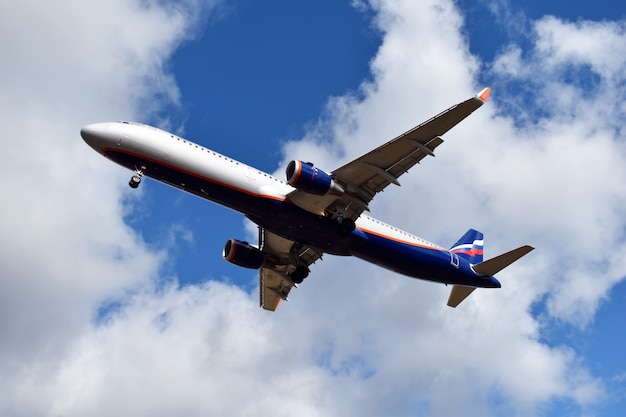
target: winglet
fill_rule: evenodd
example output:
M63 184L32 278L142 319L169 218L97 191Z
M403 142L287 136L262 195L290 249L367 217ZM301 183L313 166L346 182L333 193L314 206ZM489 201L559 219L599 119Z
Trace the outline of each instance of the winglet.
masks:
M477 97L484 102L486 102L487 101L491 91L491 88L489 87L484 88L481 92L477 94Z

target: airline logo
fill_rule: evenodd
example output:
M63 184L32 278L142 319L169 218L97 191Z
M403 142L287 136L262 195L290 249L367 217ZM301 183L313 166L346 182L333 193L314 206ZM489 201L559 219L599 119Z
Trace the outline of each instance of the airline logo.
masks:
M484 240L483 239L479 240L475 240L470 244L463 244L456 246L449 251L458 255L464 255L467 257L473 258L477 256L481 256L482 258L483 252Z

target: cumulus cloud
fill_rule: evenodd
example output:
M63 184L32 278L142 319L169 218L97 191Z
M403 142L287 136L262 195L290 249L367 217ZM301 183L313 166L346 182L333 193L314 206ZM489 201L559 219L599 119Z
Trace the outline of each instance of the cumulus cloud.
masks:
M591 321L598 306L613 286L626 275L623 261L599 248L608 247L619 253L625 249L623 238L626 190L617 179L624 178L626 155L623 145L624 95L622 85L626 75L626 60L611 52L626 40L624 22L565 22L553 17L546 17L534 23L535 43L533 49L521 54L519 46L514 45L493 63L493 73L502 89L503 108L507 109L515 97L506 91L516 91L515 85L525 84L526 92L522 97L522 107L508 119L516 126L499 140L503 157L493 161L525 175L505 177L510 187L501 184L500 200L510 201L506 208L510 212L515 201L512 195L521 192L517 202L532 219L535 231L546 245L544 253L555 260L564 252L574 258L568 263L554 262L549 275L553 277L549 297L550 313L562 319L583 325ZM513 159L516 154L525 156L515 163Z
M401 179L402 187L388 189L373 205L374 215L434 241L451 244L470 226L486 232L488 257L524 243L533 243L539 250L500 275L504 289L477 291L456 311L445 306L448 288L401 277L354 259L328 257L314 266L314 273L275 315L258 310L255 293L217 282L185 287L152 285L168 250L152 251L123 220L134 201L121 189L126 175L85 150L76 132L87 121L154 116L160 101L177 102L176 82L164 69L168 57L210 5L193 2L124 2L120 0L87 5L70 2L55 5L55 19L46 18L51 11L27 2L0 6L0 42L7 53L2 62L2 138L6 151L0 157L5 202L0 220L3 277L0 281L0 386L4 394L0 409L6 415L177 415L181 414L298 415L538 415L555 400L564 400L584 410L603 399L605 382L593 376L572 348L543 343L541 320L529 311L545 299L547 316L584 327L612 288L626 273L624 261L597 248L624 249L624 188L613 179L624 177L625 156L619 145L624 110L616 86L623 82L624 59L599 46L607 39L619 46L625 37L622 24L570 23L549 17L533 23L533 48L512 44L489 65L472 56L463 34L463 16L452 1L382 1L370 3L383 41L371 64L372 78L353 94L330 99L323 120L303 138L285 145L285 160L302 156L330 169L365 152L481 89L475 80L482 67L494 78L492 101L448 134L435 159L430 158ZM102 303L113 298L119 303L96 321L92 320ZM573 48L566 39L584 38L587 54ZM594 89L576 82L587 78L590 73ZM26 30L17 22L31 22L38 31Z
M488 391L488 385L521 410L548 403L550 399L566 397L580 404L589 404L602 398L602 383L593 377L569 348L541 343L542 320L557 320L584 327L592 322L599 305L606 300L611 288L626 275L624 261L612 253L623 253L626 190L617 179L625 177L626 155L621 137L623 118L624 58L611 52L625 40L622 22L566 22L551 16L531 23L532 32L523 44L512 43L491 63L482 63L493 80L493 100L446 136L447 142L438 149L437 160L428 160L401 179L402 188L388 191L375 202L375 214L437 242L451 242L468 227L476 227L486 232L488 257L526 242L539 249L518 265L500 273L505 287L498 294L482 292L463 308L473 314L476 307L486 316L453 317L469 330L457 342L471 358L481 357L479 351L489 352L489 360L462 376L454 376L466 384L486 384L480 392ZM311 142L331 131L335 166L391 138L452 103L441 103L441 98L460 100L481 88L475 84L477 64L469 58L470 65L454 65L456 59L466 60L467 49L459 32L429 39L429 46L416 43L422 32L433 31L444 20L453 21L457 11L438 5L418 5L393 2L379 5L383 29L388 24L382 45L372 65L376 79L364 84L357 95L331 99L328 109L334 116L322 122L319 131L288 145L286 155L313 147ZM490 343L467 344L478 333L484 343L490 335L480 324L502 318L507 309L507 331L499 328ZM523 360L514 364L495 361L504 345L505 351L521 349L513 355ZM535 318L529 313L536 304L546 305L546 314ZM421 78L424 62L436 75ZM445 298L438 290L425 289L431 298ZM436 60L428 51L430 45L439 52ZM448 362L460 357L449 351ZM535 382L519 386L521 379ZM575 39L585 39L578 49ZM449 338L454 328L443 330ZM403 282L397 293L407 290ZM432 221L432 212L442 221ZM605 247L615 248L615 252L603 251ZM485 369L499 368L490 375ZM511 323L525 323L518 329ZM532 40L530 50L523 45ZM325 157L317 163L328 164Z
M95 153L86 152L78 132L83 125L96 121L148 117L164 103L176 102L178 93L174 80L163 68L165 61L180 42L189 36L188 29L193 20L206 6L200 2L186 1L167 6L151 1L134 2L122 1L83 2L65 1L47 5L32 1L1 3L0 10L1 87L0 106L2 152L0 156L0 187L3 193L0 221L2 278L0 284L0 386L5 394L0 402L0 413L8 415L28 414L31 403L46 411L45 401L34 400L32 389L51 382L59 365L59 357L90 325L99 305L130 290L149 285L165 255L162 251L149 250L139 236L123 222L131 201L122 190L121 171L102 163Z

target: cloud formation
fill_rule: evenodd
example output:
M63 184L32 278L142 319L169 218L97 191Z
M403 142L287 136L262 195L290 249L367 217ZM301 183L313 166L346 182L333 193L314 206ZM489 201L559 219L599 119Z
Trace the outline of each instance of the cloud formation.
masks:
M178 92L174 78L163 69L167 59L179 43L189 36L187 31L206 4L188 1L166 6L154 1L104 1L87 3L64 1L46 5L32 1L1 3L0 8L0 48L3 52L0 104L2 152L0 157L0 188L4 191L0 219L2 277L0 283L0 386L4 393L0 402L0 415L46 414L51 398L47 397L65 354L84 332L92 328L92 321L102 303L122 296L125 292L148 286L156 274L165 253L148 249L140 236L125 223L124 218L134 201L122 190L121 171L106 164L94 153L86 152L78 133L81 127L89 122L127 118L141 119L159 109L162 104L176 101Z
M622 253L625 248L624 234L626 207L626 190L618 179L626 177L626 153L623 146L624 92L622 88L626 75L626 61L612 52L626 42L625 22L565 22L553 17L546 17L534 23L535 44L531 50L522 52L519 46L511 45L493 64L493 72L503 87L502 109L509 109L515 97L505 92L515 90L515 85L525 85L527 94L523 94L522 108L510 117L516 125L508 139L516 142L508 146L525 157L529 163L525 179L520 179L508 194L521 189L527 203L520 205L531 215L536 234L543 234L541 241L546 241L546 255L556 260L565 252L572 258L568 263L552 262L553 268L548 275L555 277L548 299L549 312L558 318L581 325L590 323L600 302L604 300L611 288L626 275L626 264L612 253ZM524 169L507 158L497 161L513 168Z
M324 119L302 139L285 144L285 160L305 156L328 170L361 154L479 90L478 73L487 70L494 80L492 101L448 134L435 159L427 160L402 179L402 188L387 191L374 203L373 214L433 241L450 244L470 226L486 232L488 257L526 242L539 247L534 255L500 275L504 289L477 291L456 311L444 306L448 288L404 278L357 260L328 257L314 267L314 273L274 316L257 310L256 293L213 281L198 286L154 285L167 250L151 250L123 219L136 202L122 190L126 174L86 149L76 135L84 123L133 116L142 119L179 99L174 78L164 70L171 54L212 4L197 2L132 2L118 1L55 4L54 20L46 7L29 2L0 6L0 40L3 44L1 113L4 153L0 156L1 182L6 200L0 217L2 277L0 281L0 361L1 415L209 415L539 415L556 401L565 401L584 411L604 400L606 382L595 377L571 347L542 342L543 319L557 319L585 327L614 285L626 275L626 263L612 253L623 253L626 190L615 178L624 178L626 162L621 136L624 107L618 86L624 82L626 60L606 46L626 43L623 23L565 22L551 16L532 23L532 48L512 43L490 64L470 55L460 10L450 1L383 1L370 3L383 41L371 64L372 78L353 94L331 98ZM100 320L93 320L103 302L118 299L120 303ZM546 305L542 318L529 313L537 303Z
M285 156L308 152L320 138L332 131L331 149L336 157L329 163L322 157L317 164L335 166L368 150L451 104L440 102L441 98L460 100L481 89L476 83L477 67L488 71L494 89L491 102L446 135L447 142L438 149L437 161L427 161L401 180L402 188L387 192L375 202L374 214L437 242L453 242L468 226L476 227L486 233L488 257L527 242L539 249L528 258L500 274L505 287L498 294L482 292L471 306L462 306L472 317L453 317L468 328L455 346L463 346L465 357L475 358L489 351L489 360L469 372L470 365L458 364L468 375L458 376L460 387L479 383L482 393L494 389L523 414L556 398L566 398L584 407L603 399L603 385L586 371L572 349L539 342L546 322L566 322L582 328L591 323L600 304L606 300L612 287L626 276L626 265L619 255L624 249L626 190L618 179L625 177L626 155L623 149L623 106L624 58L614 53L625 39L623 22L567 22L551 16L531 23L532 32L519 43L512 43L491 63L467 59L468 51L460 31L450 31L444 36L429 37L427 44L415 42L443 25L454 28L458 12L452 8L395 2L379 4L385 38L372 66L375 80L364 84L356 95L332 99L327 110L331 116L305 138L287 145ZM496 319L507 327L491 334L480 327ZM518 360L514 363L493 361L503 350ZM472 349L466 342L479 333L482 341ZM544 313L537 318L529 313L539 305ZM458 328L444 326L448 338ZM433 212L446 221L431 221ZM462 357L452 352L445 359ZM485 397L483 405L494 403ZM485 315L475 316L474 308ZM419 332L426 339L430 332Z

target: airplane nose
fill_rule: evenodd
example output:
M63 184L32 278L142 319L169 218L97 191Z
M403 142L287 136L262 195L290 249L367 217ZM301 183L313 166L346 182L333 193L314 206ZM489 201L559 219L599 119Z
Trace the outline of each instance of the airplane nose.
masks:
M84 141L90 146L97 151L100 152L104 146L106 142L106 123L95 123L84 126L81 130L80 133Z
M80 132L83 139L89 144L97 140L98 136L102 133L103 129L99 123L90 124L83 127Z

